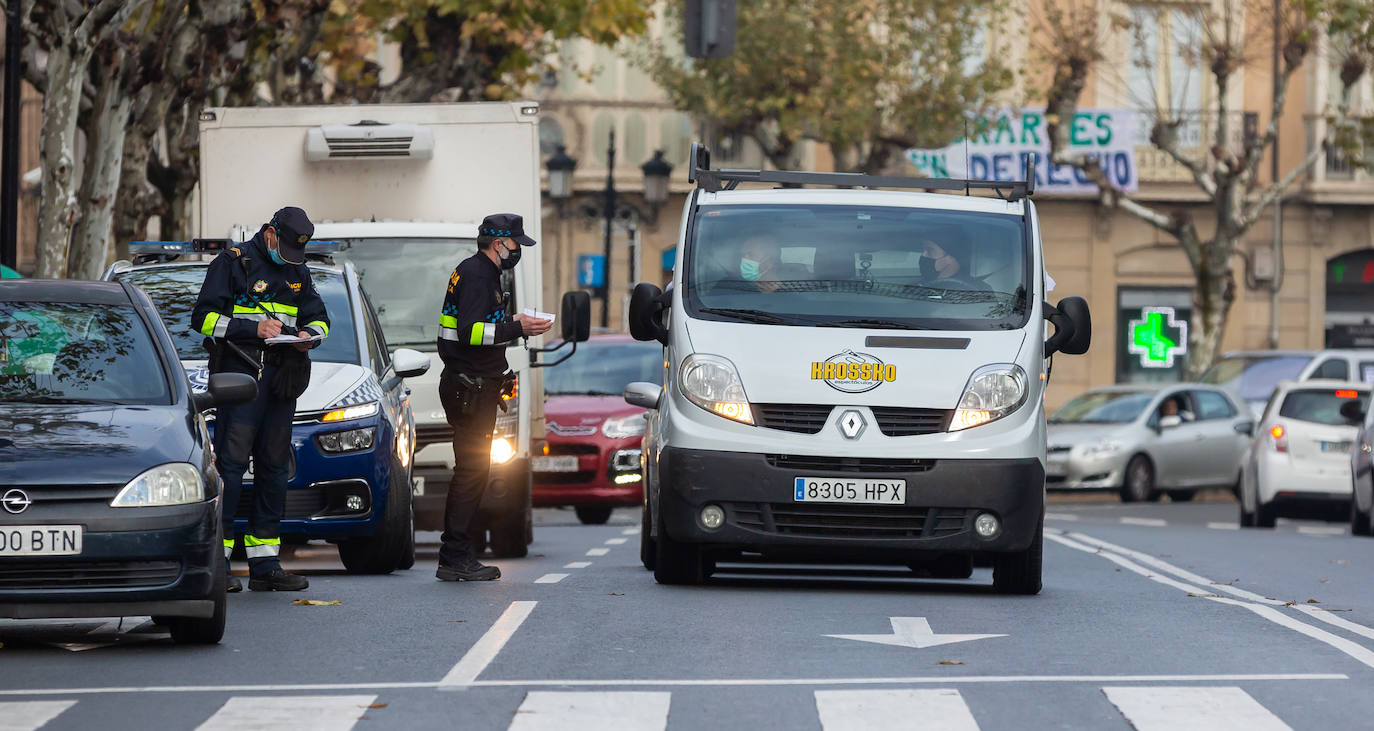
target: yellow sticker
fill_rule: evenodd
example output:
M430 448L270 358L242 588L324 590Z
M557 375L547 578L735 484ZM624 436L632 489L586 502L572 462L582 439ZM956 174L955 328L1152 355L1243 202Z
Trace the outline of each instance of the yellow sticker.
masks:
M896 380L896 365L883 363L879 358L871 354L845 350L823 361L815 361L811 363L810 380L820 380L839 391L849 393L862 393L873 389L885 382L892 382Z

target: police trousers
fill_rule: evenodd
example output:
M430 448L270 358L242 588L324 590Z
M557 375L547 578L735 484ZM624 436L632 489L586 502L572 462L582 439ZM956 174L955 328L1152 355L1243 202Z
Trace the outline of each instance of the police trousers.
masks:
M244 547L250 562L250 571L255 575L279 568L280 529L292 459L291 432L296 402L272 398L270 385L276 373L276 366L264 365L256 398L247 404L217 408L214 436L216 466L223 480L222 511L226 557L233 545L235 520L241 498L244 475L251 457L254 469L252 499L248 506L248 528L244 536Z
M453 446L455 465L447 492L444 527L439 556L440 566L456 566L466 558L475 558L472 542L474 524L490 475L491 445L497 410L500 402L500 379L478 379L484 388L465 394L454 373L446 368L440 377L439 394L448 422L453 428Z

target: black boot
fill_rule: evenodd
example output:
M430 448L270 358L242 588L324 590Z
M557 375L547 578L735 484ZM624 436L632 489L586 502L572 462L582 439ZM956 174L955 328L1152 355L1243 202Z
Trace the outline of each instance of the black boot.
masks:
M436 577L443 581L487 581L499 579L501 575L499 568L482 564L472 557L466 557L453 566L439 565L436 572Z
M278 567L265 575L255 577L251 576L247 587L253 591L300 591L308 588L309 582L305 577L287 573Z

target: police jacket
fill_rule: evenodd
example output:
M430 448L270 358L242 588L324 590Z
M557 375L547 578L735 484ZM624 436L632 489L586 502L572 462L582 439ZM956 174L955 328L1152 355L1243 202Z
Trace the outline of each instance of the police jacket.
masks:
M519 337L523 331L520 323L507 320L507 297L501 290L500 269L484 252L480 251L459 263L451 275L441 314L437 348L445 367L473 376L496 377L508 370L504 344Z
M329 318L322 300L314 286L309 269L305 264L278 265L271 258L261 231L249 241L235 246L217 256L210 264L192 314L192 328L207 337L224 338L242 345L264 347L263 340L257 336L257 323L268 319L268 312L283 322L283 333L290 334L328 335Z

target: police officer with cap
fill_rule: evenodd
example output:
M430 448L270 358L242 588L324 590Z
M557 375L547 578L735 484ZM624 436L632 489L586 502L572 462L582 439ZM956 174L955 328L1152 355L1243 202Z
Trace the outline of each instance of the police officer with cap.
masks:
M445 524L436 577L445 581L497 580L501 575L498 567L481 565L472 549L471 529L489 477L492 434L503 388L510 382L504 344L523 336L537 336L549 330L552 321L509 313L509 293L502 292L501 271L513 268L519 260L522 246L533 246L536 242L524 234L522 216L504 213L487 216L479 227L478 252L459 263L451 275L442 310L437 348L444 365L438 390L448 423L454 428L453 446L456 463L447 493Z
M250 567L249 589L256 591L299 591L308 587L308 579L283 572L279 560L281 519L284 509L291 454L291 429L297 399L309 382L309 350L328 334L330 320L305 263L305 247L315 228L302 208L284 207L249 241L232 247L212 260L192 314L192 327L206 338L211 373L234 372L250 374L258 380L258 396L249 404L217 408L214 438L216 466L223 481L222 510L226 564L234 544L234 521L250 456L254 465L254 489L244 544ZM293 335L299 342L268 344L267 339ZM242 584L231 576L229 592L242 591Z

